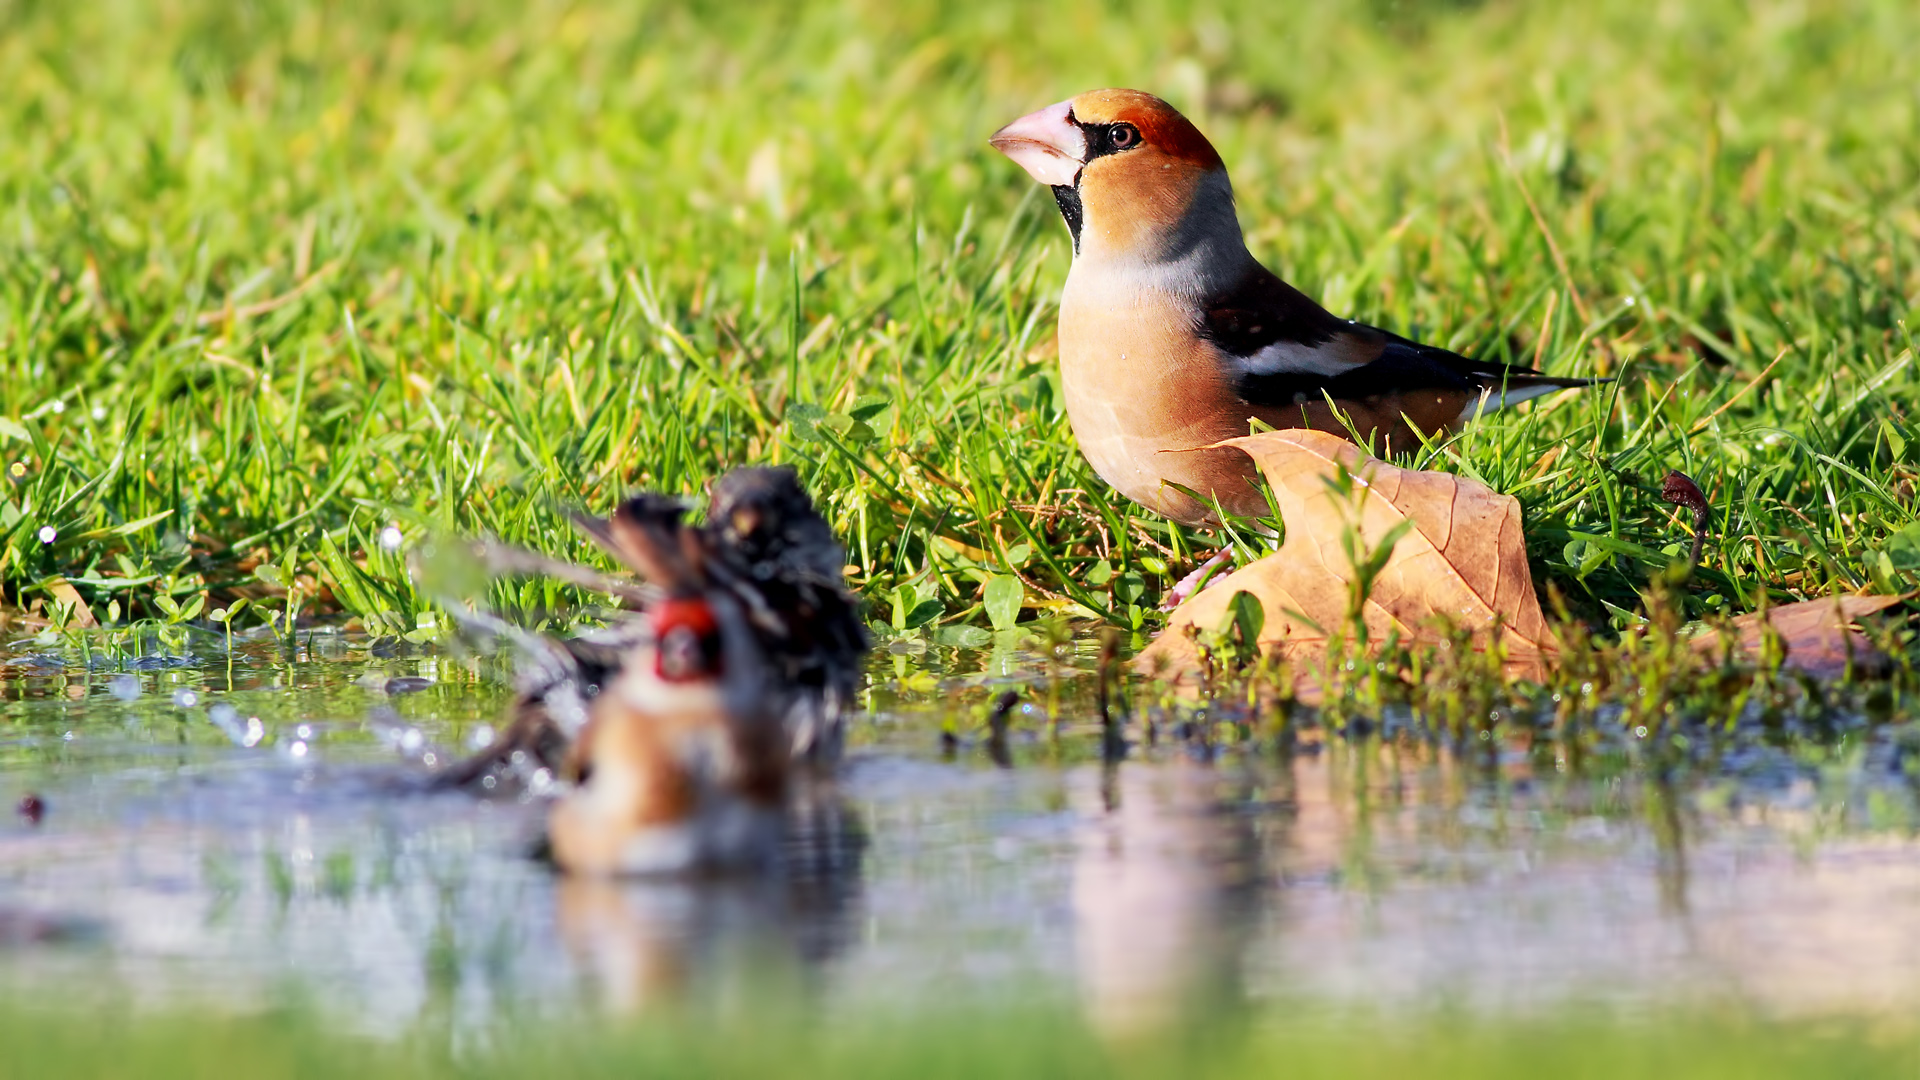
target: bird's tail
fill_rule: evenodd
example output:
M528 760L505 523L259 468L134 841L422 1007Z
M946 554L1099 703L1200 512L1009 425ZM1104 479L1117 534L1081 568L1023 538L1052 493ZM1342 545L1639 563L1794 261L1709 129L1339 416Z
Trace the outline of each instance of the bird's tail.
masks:
M1479 376L1479 395L1467 405L1466 418L1507 407L1563 389L1586 388L1613 382L1612 378L1555 377L1524 370L1510 370L1498 373L1484 373Z

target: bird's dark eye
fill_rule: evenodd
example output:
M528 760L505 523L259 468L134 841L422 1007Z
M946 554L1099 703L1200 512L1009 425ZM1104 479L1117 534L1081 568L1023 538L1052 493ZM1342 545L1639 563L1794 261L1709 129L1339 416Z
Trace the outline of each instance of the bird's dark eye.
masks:
M1141 137L1137 128L1130 124L1124 123L1117 123L1111 127L1109 134L1109 142L1114 150L1124 150L1132 148L1140 142Z

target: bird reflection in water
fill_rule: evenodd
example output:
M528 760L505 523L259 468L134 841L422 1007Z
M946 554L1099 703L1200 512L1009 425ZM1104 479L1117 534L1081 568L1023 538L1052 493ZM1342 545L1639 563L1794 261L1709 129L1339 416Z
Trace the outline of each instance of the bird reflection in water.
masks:
M1084 823L1076 839L1072 880L1072 905L1076 921L1076 953L1081 995L1091 1024L1111 1037L1148 1036L1204 1014L1215 1019L1243 998L1241 963L1260 896L1261 866L1254 818L1245 811L1253 786L1245 776L1184 759L1168 765L1122 764L1080 776L1070 796Z
M853 811L835 791L823 790L801 793L790 810L782 860L761 872L696 878L616 879L564 874L556 881L556 918L559 935L581 975L585 994L613 1015L629 1016L738 997L741 990L815 981L851 941L862 894L862 872L867 839Z

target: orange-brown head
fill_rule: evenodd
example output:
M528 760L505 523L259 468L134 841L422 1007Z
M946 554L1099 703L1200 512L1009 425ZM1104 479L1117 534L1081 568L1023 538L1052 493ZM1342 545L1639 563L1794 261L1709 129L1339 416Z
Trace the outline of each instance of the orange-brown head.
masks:
M1018 119L991 136L990 143L1052 189L1074 239L1076 255L1084 258L1133 257L1154 260L1176 256L1193 241L1229 231L1236 245L1240 234L1233 216L1231 190L1220 155L1194 125L1164 100L1137 90L1105 89L1087 92Z

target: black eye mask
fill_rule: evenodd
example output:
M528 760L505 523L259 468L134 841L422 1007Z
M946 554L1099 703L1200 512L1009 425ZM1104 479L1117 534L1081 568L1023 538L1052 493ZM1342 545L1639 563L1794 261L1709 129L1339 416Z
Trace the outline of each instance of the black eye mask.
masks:
M1144 144L1138 128L1128 123L1082 123L1069 114L1067 119L1081 129L1088 148L1086 162L1131 150ZM1051 189L1061 213L1069 229L1076 255L1080 249L1084 210L1078 187L1080 173L1076 175L1074 186L1054 185Z

